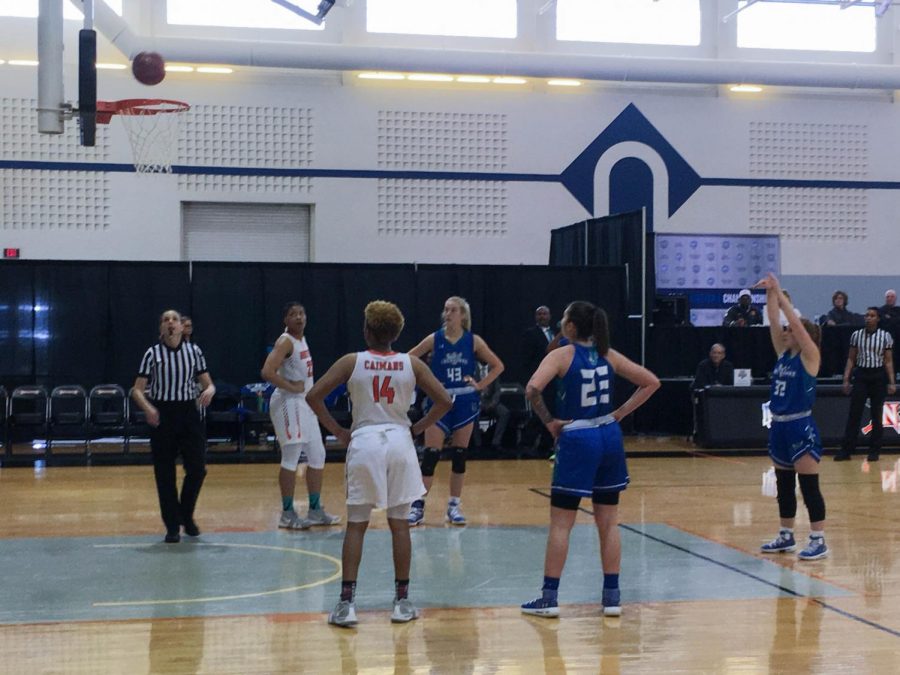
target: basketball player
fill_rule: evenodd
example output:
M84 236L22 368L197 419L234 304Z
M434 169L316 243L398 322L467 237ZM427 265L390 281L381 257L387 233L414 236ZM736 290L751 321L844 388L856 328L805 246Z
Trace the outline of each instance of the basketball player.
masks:
M385 508L392 536L395 583L392 622L403 623L418 618L418 611L408 599L411 550L410 529L406 520L411 502L425 494L412 437L435 423L451 408L451 398L425 364L414 356L393 352L391 346L402 330L405 321L398 307L391 302L373 301L365 307L364 337L369 350L345 355L335 363L307 394L307 401L325 427L341 441L347 443L346 478L348 520L342 551L343 576L340 600L327 619L331 624L347 627L356 625L355 590L365 534L373 508ZM352 427L349 431L339 425L324 404L325 395L346 382L352 406ZM408 413L416 385L431 398L432 405L426 415L410 428Z
M467 300L453 295L445 301L442 317L443 327L426 337L408 353L421 358L431 353L430 369L453 397L453 409L435 425L425 429L425 448L421 463L421 468L426 491L430 491L445 440L449 435L452 460L450 480L450 495L446 516L447 521L454 525L463 526L467 523L461 509L460 501L466 467L467 450L474 426L480 414L480 391L497 379L504 369L504 365L483 339L471 332L471 314ZM408 519L411 526L416 526L424 520L425 498L413 502ZM483 380L475 381L477 361L487 364L488 370Z
M306 392L313 386L313 361L304 335L307 319L305 308L298 302L290 302L283 307L285 331L278 339L266 359L261 372L262 377L276 387L270 399L270 415L282 455L279 477L282 505L279 527L290 529L306 529L313 525L332 525L340 522L340 517L327 513L321 503L321 490L325 459L325 449L317 419L305 400ZM301 518L295 510L294 499L297 468L304 453L308 463L306 476L309 504L306 518Z
M822 450L818 429L812 416L812 408L815 398L816 378L820 365L819 339L820 327L796 315L789 298L782 291L777 278L771 273L755 285L766 290L766 311L770 320L770 332L773 346L778 356L773 372L770 399L771 422L768 447L770 456L775 466L778 505L781 522L780 532L774 540L761 546L762 553L790 552L796 549L793 527L797 508L796 491L797 476L810 521L811 532L808 544L798 555L798 559L807 561L825 558L829 552L824 540L825 502L820 490L818 473ZM779 310L787 318L787 326L782 327L779 321Z
M522 613L545 617L559 617L558 588L568 551L569 537L582 497L592 498L594 518L599 535L603 577L602 605L604 616L619 616L621 612L619 581L621 546L617 524L619 496L629 483L620 421L648 400L660 385L658 377L610 347L608 321L605 311L587 302L570 303L560 324L562 333L569 343L547 354L527 385L526 394L538 416L558 443L551 489L550 527L546 549L542 596L521 606ZM612 409L615 376L626 378L638 388L619 409ZM560 378L561 395L557 400L557 418L552 417L543 401L542 390L556 378Z

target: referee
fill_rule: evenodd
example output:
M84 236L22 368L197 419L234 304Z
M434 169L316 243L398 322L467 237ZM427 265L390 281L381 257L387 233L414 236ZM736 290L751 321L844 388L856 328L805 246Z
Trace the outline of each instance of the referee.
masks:
M195 506L206 474L205 459L205 435L198 406L208 406L215 393L202 351L197 346L182 340L183 325L180 314L174 310L167 310L160 316L160 341L145 352L132 392L133 401L145 412L148 424L152 427L150 438L155 477L162 518L166 528L165 543L179 543L181 525L186 535L195 537L201 534L193 518ZM181 453L185 475L179 500L176 476L176 457ZM195 387L195 379L199 380L202 390L198 398Z
M851 395L850 410L841 448L834 458L835 462L849 460L855 447L866 399L870 401L872 427L868 457L868 461L879 461L883 430L882 412L887 393L893 395L896 391L892 352L893 340L890 333L878 327L879 319L878 307L868 307L865 316L865 328L856 331L851 335L849 352L843 378L843 393ZM851 372L853 376L851 391Z

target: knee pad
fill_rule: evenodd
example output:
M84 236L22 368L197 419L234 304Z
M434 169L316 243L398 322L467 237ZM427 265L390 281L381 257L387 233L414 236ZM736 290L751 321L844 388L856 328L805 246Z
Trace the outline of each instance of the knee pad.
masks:
M411 504L407 503L387 508L386 511L386 515L388 519L401 520L407 520L409 516Z
M562 494L552 493L550 500L551 506L567 510L576 511L579 507L581 498L575 495L567 494Z
M318 439L314 441L302 444L304 450L306 454L308 466L312 469L324 469L326 456L325 448L323 443Z
M777 499L779 507L779 514L781 518L795 518L797 507L796 492L796 472L792 470L775 469L777 491Z
M801 492L809 514L810 522L819 522L825 520L826 512L825 503L819 487L819 474L799 474L799 481Z
M420 467L423 476L433 476L441 454L441 450L437 448L427 447L424 449Z
M452 458L452 473L464 474L466 470L467 449L460 447L451 447L450 450Z
M292 443L281 446L281 467L290 471L296 471L298 467L301 454L301 443Z
M592 501L594 504L607 505L619 505L620 492L616 491L595 491L592 495Z
M356 523L363 522L368 523L370 519L371 513L373 506L368 504L362 505L347 505L347 521Z

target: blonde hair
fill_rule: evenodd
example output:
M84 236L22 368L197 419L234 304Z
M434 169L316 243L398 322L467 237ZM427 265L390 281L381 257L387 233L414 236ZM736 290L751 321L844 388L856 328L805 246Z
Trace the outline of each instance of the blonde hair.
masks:
M182 316L177 310L171 309L167 309L160 314L159 321L160 326L165 319L165 315L171 312L175 314L178 318L179 322L183 321L182 320Z
M364 311L365 324L372 337L381 342L391 343L399 336L405 324L404 316L397 305L388 301L376 300L367 304Z
M471 331L471 312L469 304L466 299L460 296L452 296L447 299L447 301L452 301L460 306L462 314L461 324L464 330Z

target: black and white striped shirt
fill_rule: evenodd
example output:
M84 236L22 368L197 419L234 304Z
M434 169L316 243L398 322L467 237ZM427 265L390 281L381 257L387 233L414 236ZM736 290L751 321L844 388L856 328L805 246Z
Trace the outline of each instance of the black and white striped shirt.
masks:
M850 346L858 348L855 366L861 368L879 368L884 366L884 352L888 349L892 349L893 341L891 334L882 329L876 329L872 334L861 328L852 334L850 340Z
M200 347L190 343L181 342L178 348L172 348L161 341L146 351L141 362L138 376L148 378L149 382L148 397L154 401L193 401L197 396L195 380L199 375L207 372L206 362Z

